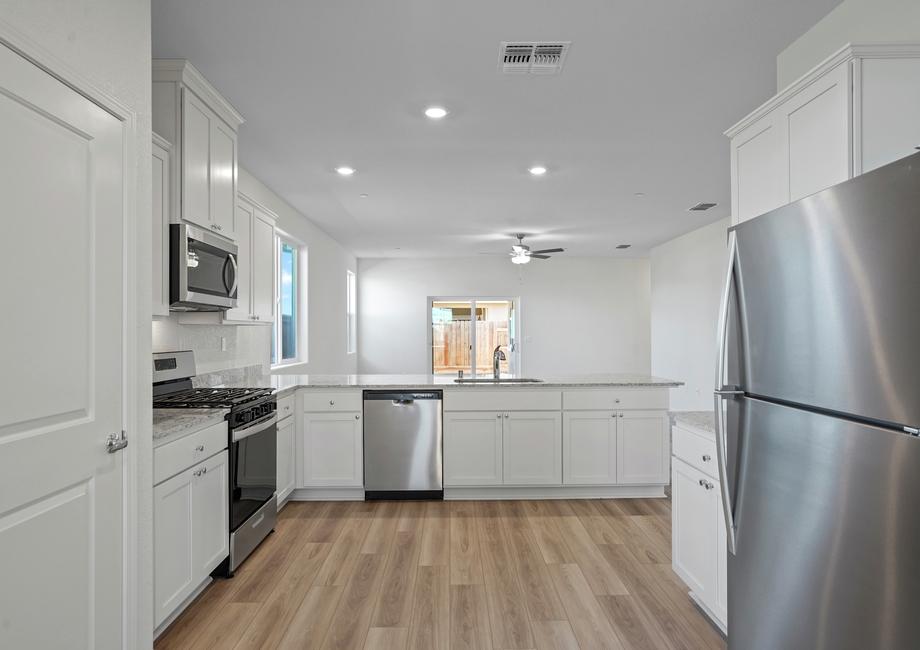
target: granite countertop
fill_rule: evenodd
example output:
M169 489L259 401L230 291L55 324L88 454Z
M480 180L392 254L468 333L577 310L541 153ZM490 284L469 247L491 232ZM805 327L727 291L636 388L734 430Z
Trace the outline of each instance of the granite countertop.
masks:
M539 377L545 381L537 383L484 383L462 384L455 383L453 375L443 376L416 374L394 375L331 375L273 374L238 382L229 382L224 385L229 387L246 386L275 388L279 395L298 388L325 388L398 389L428 387L466 389L496 388L511 389L526 387L533 388L626 387L659 387L668 388L680 386L683 382L640 374L607 374L561 377Z
M153 444L155 448L184 437L214 424L224 421L229 409L211 408L188 408L170 409L154 408L153 413Z
M715 431L715 415L714 411L672 411L671 416L674 422L687 424L696 428L714 433Z

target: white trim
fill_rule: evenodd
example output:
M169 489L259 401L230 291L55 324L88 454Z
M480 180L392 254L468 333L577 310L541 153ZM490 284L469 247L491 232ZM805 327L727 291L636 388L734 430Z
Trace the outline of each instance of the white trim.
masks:
M173 148L173 144L155 132L151 131L153 143L170 152Z
M358 488L295 488L288 497L286 501L363 501L365 497L364 487Z
M190 62L184 59L152 59L152 81L169 81L183 84L195 93L203 101L207 104L235 131L246 121L235 108Z
M123 405L122 424L131 442L123 453L123 551L124 555L123 586L122 637L124 647L129 649L149 646L149 631L140 629L138 617L143 601L140 596L138 545L142 532L152 539L152 527L144 525L141 532L138 517L140 502L138 479L138 450L139 432L147 429L139 419L137 388L141 379L138 375L143 367L149 373L149 360L139 359L137 349L137 269L134 263L138 239L136 227L137 203L136 151L137 135L137 117L134 111L102 89L101 84L77 71L64 61L5 21L0 21L0 45L8 47L111 114L123 123L123 249L122 253L124 278L123 293ZM150 461L152 468L152 439Z
M700 598L691 589L688 594L695 606L703 612L714 626L721 632L723 636L727 636L727 626L714 614L710 608L706 606Z
M730 139L772 111L778 106L822 77L838 65L854 59L877 58L907 58L920 57L920 43L876 43L846 44L761 105L723 133Z
M479 499L502 500L585 499L634 498L653 498L664 497L664 485L654 485L650 486L604 486L512 487L501 486L493 487L444 487L444 500L475 500Z
M209 576L170 614L163 621L156 629L153 634L153 640L156 641L184 611L192 602L198 598L214 580Z

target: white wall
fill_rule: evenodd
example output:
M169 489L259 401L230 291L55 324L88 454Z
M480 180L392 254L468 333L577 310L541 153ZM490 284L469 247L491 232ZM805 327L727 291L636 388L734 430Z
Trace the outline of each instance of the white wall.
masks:
M135 605L139 616L137 646L148 647L152 644L152 469L150 344L149 325L151 306L150 257L149 237L151 194L151 117L150 113L151 63L150 0L89 0L73 1L0 0L0 28L28 41L60 61L62 65L117 100L135 114L134 177L127 180L134 186L136 202L131 215L139 236L137 248L127 256L136 265L128 271L135 280L136 322L135 341L128 353L136 355L136 421L127 431L138 465L137 482L141 507L137 511L137 526L140 539L139 555L141 566L137 581L141 588L140 601Z
M356 271L357 263L354 256L260 181L241 167L239 173L239 190L278 215L278 228L305 244L308 250L307 280L308 284L307 324L309 345L307 362L284 368L285 373L348 374L355 373L357 368L357 354L346 354L346 270Z
M521 297L522 373L535 376L621 372L650 372L649 313L649 262L643 259L573 258L558 256L548 261L535 261L523 267L514 266L504 257L420 259L359 259L358 301L359 325L359 372L364 373L430 373L430 354L427 346L428 296L508 296Z
M723 219L653 248L650 255L651 275L651 374L682 380L686 385L671 390L671 410L713 410L712 396L716 359L716 335L719 305L726 266L726 232L731 220Z
M777 56L777 90L781 90L834 52L848 43L873 42L920 42L920 0L845 0L840 5Z

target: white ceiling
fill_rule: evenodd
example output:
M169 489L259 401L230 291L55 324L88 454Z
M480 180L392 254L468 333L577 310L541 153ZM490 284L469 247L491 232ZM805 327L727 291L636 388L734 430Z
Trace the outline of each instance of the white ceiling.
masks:
M623 256L643 254L649 247L730 214L728 142L721 133L775 92L775 55L838 4L840 0L696 0L692 2L634 2L603 0L430 0L313 2L232 0L153 0L153 56L187 58L247 117L240 134L240 163L359 257L462 255L505 250L512 232L531 232L534 247L565 246L569 255L610 255L619 242L634 245ZM496 71L501 40L572 40L564 71L559 76L503 75ZM438 123L421 114L429 104L446 105L451 115ZM703 200L720 204L706 213L688 213L685 208ZM525 170L536 162L549 167L548 175L534 179ZM359 170L351 178L338 177L332 169L345 163Z

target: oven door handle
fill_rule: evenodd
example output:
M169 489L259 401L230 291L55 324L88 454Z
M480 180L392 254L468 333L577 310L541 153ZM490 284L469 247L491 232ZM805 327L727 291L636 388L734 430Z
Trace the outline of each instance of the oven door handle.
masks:
M272 414L269 418L255 423L240 429L235 429L232 433L232 441L236 442L261 432L276 424L277 420L277 414Z

